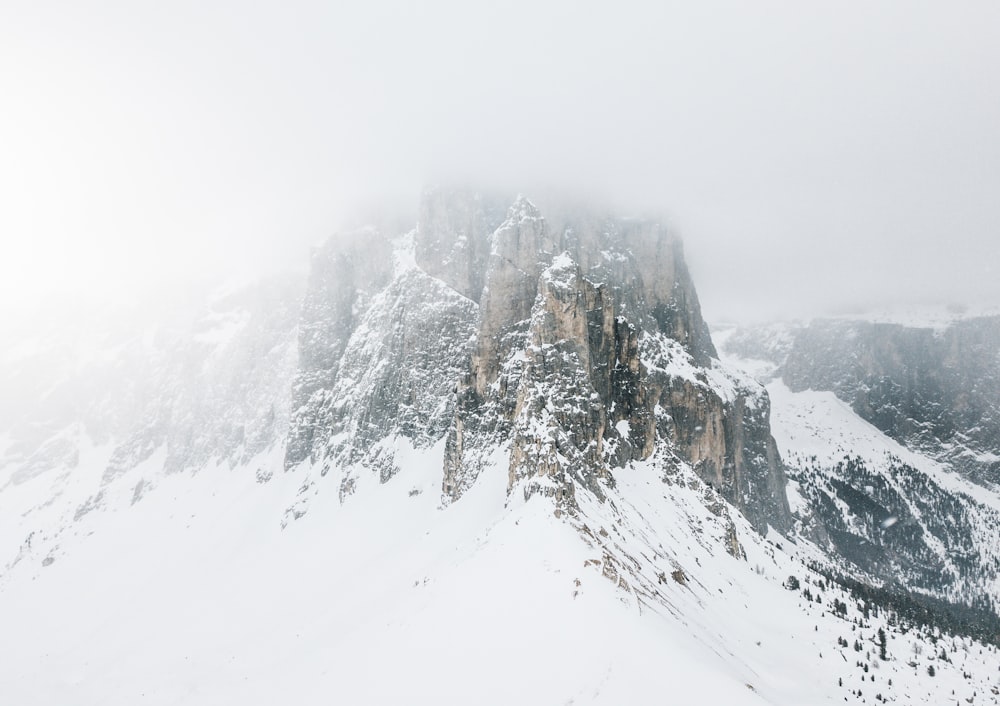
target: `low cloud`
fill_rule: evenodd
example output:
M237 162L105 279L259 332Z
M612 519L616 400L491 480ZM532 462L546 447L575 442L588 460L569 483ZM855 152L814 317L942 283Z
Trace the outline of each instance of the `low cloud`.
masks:
M422 185L441 180L492 184L527 193L554 188L606 201L621 210L665 213L683 237L706 314L710 319L799 316L899 304L1000 303L1000 237L1000 7L993 3L928 4L676 3L524 3L475 9L466 3L176 3L154 7L109 3L12 3L0 11L0 86L6 98L0 126L4 149L0 181L7 198L0 219L8 254L0 271L5 296L138 286L149 280L305 265L309 245L328 236L363 202L413 208Z

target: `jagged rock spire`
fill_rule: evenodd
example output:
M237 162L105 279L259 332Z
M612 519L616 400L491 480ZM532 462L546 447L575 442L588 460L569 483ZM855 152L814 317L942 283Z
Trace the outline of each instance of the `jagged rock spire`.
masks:
M767 395L758 384L725 371L719 364L678 239L660 223L573 211L552 223L532 200L519 195L502 212L495 197L437 189L425 193L416 229L405 239L415 265L385 274L376 268L369 280L387 283L361 292L361 280L353 275L359 263L371 263L362 250L349 256L347 270L340 252L313 266L334 271L312 277L330 296L330 311L318 311L331 334L326 351L339 361L307 352L303 360L327 361L325 371L301 371L300 393L318 376L344 377L340 369L368 367L299 400L293 431L323 419L321 438L289 440L290 465L307 458L376 466L383 477L392 476L395 463L381 442L395 434L429 443L446 436L442 490L445 502L458 500L499 453L507 454L510 492L547 495L571 509L579 486L600 498L618 468L625 473L630 462L655 458L664 464L688 463L763 530L768 525L784 530L790 523L781 464L769 432ZM396 333L376 349L385 360L358 361L359 354L376 351L367 339L383 337L389 321ZM438 339L416 341L405 331L440 331ZM424 401L423 405L388 403L392 396ZM302 329L315 337L315 327L304 320ZM434 407L435 414L413 412Z

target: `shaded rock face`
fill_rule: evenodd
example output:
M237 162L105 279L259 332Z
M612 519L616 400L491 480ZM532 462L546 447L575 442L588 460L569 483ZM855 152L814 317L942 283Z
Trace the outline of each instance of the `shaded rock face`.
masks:
M861 322L818 322L797 332L780 372L785 382L793 391L812 389L833 391L861 416L895 440L945 462L979 483L992 484L1000 483L1000 316L958 321L943 330Z
M538 492L571 501L577 484L600 496L602 482L613 482L611 470L659 454L665 462L687 461L759 526L786 527L789 518L780 461L769 433L767 396L755 382L730 376L720 368L678 240L656 223L587 215L552 226L532 203L522 199L513 204L504 223L496 230L480 308L479 327L470 364L459 384L456 416L447 441L443 491L448 498L458 497L470 486L497 446L510 442L509 487L521 486L526 496Z
M293 390L293 410L285 461L287 469L306 461L319 466L324 476L331 467L360 465L376 471L384 482L398 471L392 448L383 443L399 435L419 446L430 446L442 438L452 421L455 384L461 367L467 361L477 305L414 265L413 232L393 243L380 233L366 229L346 250L340 243L331 244L317 253L303 310L299 372ZM352 481L348 476L345 488L349 492Z
M364 229L345 237L332 239L313 253L307 289L303 300L298 339L299 366L292 390L292 412L286 449L286 468L310 458L316 460L315 452L323 447L333 432L334 421L331 415L330 394L337 381L347 345L372 297L388 283L391 272L391 246L381 234L371 229Z
M546 495L571 512L580 486L601 499L617 468L626 473L631 462L652 459L665 468L688 463L763 530L768 524L782 531L790 525L782 467L769 432L767 395L759 385L720 367L678 240L656 222L575 213L551 223L537 206L521 196L500 211L493 200L470 193L434 191L425 197L415 231L391 246L398 261L385 286L361 315L353 297L358 285L339 272L336 257L317 260L301 328L303 369L296 387L288 466L302 462L376 464L385 479L394 467L386 458L387 439L399 435L426 445L444 438L443 498L449 503L468 491L483 469L500 461L508 467L508 492ZM412 261L398 254L410 246Z
M993 410L1000 390L996 370L1000 348L996 334L997 318L961 320L942 330L850 320L820 320L804 326L774 324L729 332L723 347L796 391L813 390L833 393L873 426L918 454L899 454L899 447L862 425L856 437L835 423L826 427L825 416L846 414L825 402L813 418L806 402L783 415L788 439L807 438L801 453L789 448L785 466L795 503L796 532L819 547L835 570L867 583L879 582L962 605L992 610L1000 559L995 540L1000 520L989 494L942 470L950 466L987 485L997 442ZM835 453L818 451L814 441L822 436ZM803 395L804 400L828 399L828 395Z
M439 279L473 302L478 302L483 288L486 267L490 256L491 235L504 220L507 204L501 200L478 194L435 189L425 194L420 206L415 247L415 262L428 274Z

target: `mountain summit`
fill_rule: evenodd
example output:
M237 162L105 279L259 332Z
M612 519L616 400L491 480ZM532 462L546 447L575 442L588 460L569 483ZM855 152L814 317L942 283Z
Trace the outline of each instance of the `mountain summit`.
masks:
M331 467L347 468L340 491L349 494L356 474L368 467L386 481L399 467L385 441L398 435L426 447L446 438L441 487L445 502L457 501L501 453L509 472L508 493L549 495L563 509L573 510L578 487L599 497L632 462L652 460L660 468L686 462L763 532L768 525L782 531L791 526L782 465L769 429L769 401L761 385L720 365L677 237L658 222L579 212L550 221L532 201L520 195L503 209L499 200L471 192L436 190L425 193L415 229L398 239L372 230L350 236L347 248L319 251L314 260L300 331L300 367L286 461L289 469L308 460L326 473Z
M307 281L300 277L228 288L181 312L129 303L124 320L74 317L0 349L0 626L0 695L17 704L421 703L468 704L775 703L996 703L1000 496L966 468L949 467L958 439L985 464L995 463L992 433L996 339L994 324L956 336L894 332L888 347L880 329L870 336L746 331L709 333L678 237L660 222L526 198L433 188L425 194L412 225L364 227L337 235L314 251ZM946 396L927 380L958 380ZM940 375L926 377L927 361L940 363Z

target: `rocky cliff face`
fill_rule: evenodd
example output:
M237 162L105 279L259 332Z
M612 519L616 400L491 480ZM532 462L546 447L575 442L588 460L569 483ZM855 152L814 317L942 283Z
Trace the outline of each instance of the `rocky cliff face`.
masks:
M550 221L534 203L522 197L500 210L496 200L469 193L436 191L426 195L415 231L395 240L372 232L357 249L330 248L317 254L300 330L301 361L286 462L289 468L308 460L325 470L336 465L376 468L383 479L393 474L394 439L404 438L417 445L445 442L442 490L445 502L455 501L474 484L481 470L502 456L509 469L508 493L551 496L562 510L573 511L579 487L596 496L634 461L653 460L664 467L687 462L762 531L768 524L782 530L790 524L782 467L769 432L767 395L757 383L724 369L718 362L678 240L656 222L577 213ZM361 281L355 274L360 262L371 273ZM346 474L341 489L350 492L353 475Z
M439 279L456 291L474 302L478 302L482 293L493 233L504 220L509 202L499 197L437 189L425 193L420 205L415 256L417 265L429 275Z
M862 416L894 439L944 460L960 471L981 482L996 484L1000 479L1000 316L956 322L942 331L889 324L852 323L811 326L797 336L781 374L791 389L830 389L851 405Z
M316 460L316 450L332 435L334 422L330 415L332 389L337 381L346 348L351 336L376 293L387 284L391 270L391 251L388 243L375 229L365 229L330 241L313 253L307 289L303 300L298 339L298 369L292 389L292 413L286 451L286 468L310 458Z
M764 374L776 402L775 433L782 442L794 505L797 534L816 543L832 564L868 583L881 582L965 605L993 609L999 563L995 538L1000 521L995 493L1000 447L1000 317L979 317L931 327L851 320L819 320L805 326L774 325L726 333L724 350Z
M786 330L780 335L759 330L744 331L726 343L735 353L772 360L777 373L793 392L807 389L832 391L863 418L897 441L944 463L979 483L993 486L1000 482L1000 316L961 319L941 328L847 320L822 320Z

